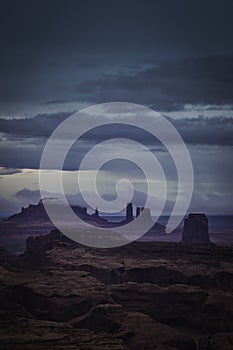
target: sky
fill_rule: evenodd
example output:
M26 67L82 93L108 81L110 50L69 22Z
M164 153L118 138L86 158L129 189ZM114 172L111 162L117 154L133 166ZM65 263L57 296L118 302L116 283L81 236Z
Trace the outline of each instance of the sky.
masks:
M202 211L209 213L232 214L232 187L233 103L233 4L232 0L215 1L171 0L141 1L85 0L13 1L1 2L0 21L0 41L1 45L0 66L0 198L0 212L5 215L18 211L21 206L40 199L38 175L40 159L46 141L55 128L74 112L95 104L118 101L140 104L158 111L175 126L183 138L190 152L194 170L194 191L189 211ZM165 169L169 190L167 205L168 213L175 197L177 177L170 157L158 143L149 136L130 129L102 128L89 134L76 145L65 163L69 200L83 204L82 198L74 193L75 173L82 158L89 149L100 141L116 136L133 137L147 145L156 155ZM144 200L146 188L138 169L123 162L116 161L104 167L100 181L101 193L106 198L115 197L114 180L128 176L136 183L134 201L139 204ZM111 152L114 158L114 147Z

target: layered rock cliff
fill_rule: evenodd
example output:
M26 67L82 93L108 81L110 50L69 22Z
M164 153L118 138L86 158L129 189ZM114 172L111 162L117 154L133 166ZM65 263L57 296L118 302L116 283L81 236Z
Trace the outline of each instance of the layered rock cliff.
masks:
M56 231L48 235L28 239L25 253L1 268L0 273L1 288L0 293L0 310L1 316L0 339L2 347L7 350L36 349L77 349L120 350L124 349L203 350L220 350L231 349L233 326L233 267L233 251L231 247L222 247L201 245L157 243L133 243L120 248L108 249L92 249L75 244Z

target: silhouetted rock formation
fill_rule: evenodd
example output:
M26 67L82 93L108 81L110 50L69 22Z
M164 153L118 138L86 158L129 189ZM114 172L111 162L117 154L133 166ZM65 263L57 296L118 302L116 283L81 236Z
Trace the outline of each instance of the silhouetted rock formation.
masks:
M46 252L57 246L61 246L67 249L69 248L71 249L77 246L78 244L70 239L64 235L59 231L60 230L55 229L49 233L50 234L35 237L29 236L26 241L26 249L24 253L18 258L18 262L19 266L25 268L29 269L42 268L47 264L48 264L48 260L46 256Z
M60 217L63 218L63 204L59 201L47 199L44 199L39 201L37 205L31 204L27 207L22 207L20 212L16 214L12 215L8 218L0 222L0 245L10 251L18 253L23 251L25 247L27 237L32 236L38 236L42 235L47 234L52 230L56 228L49 218L47 213L44 207L44 200L50 200L53 207L54 205L54 209L61 213ZM108 224L107 220L99 216L98 210L97 209L93 215L89 215L87 212L87 208L75 205L77 206L71 206L71 207L75 214L81 218L82 220L95 226L104 226Z
M126 221L132 221L133 219L133 207L132 203L128 203L126 209Z
M11 216L7 219L0 222L0 229L1 233L0 238L0 246L1 246L14 253L20 253L25 249L27 237L32 236L34 237L47 234L56 228L50 220L44 207L44 201L46 200L50 201L49 203L54 211L60 213L59 217L60 217L62 223L63 219L65 225L67 223L63 217L63 204L59 201L51 199L43 199L36 205L31 204L27 207L22 207L20 212ZM93 215L87 213L87 208L78 206L71 206L71 207L75 214L88 224L102 228L112 228L121 226L134 220L133 211L133 204L129 203L126 208L126 219L121 222L111 222L100 216L97 207ZM137 215L144 213L143 218L146 223L151 223L151 228L146 237L144 234L143 239L151 239L158 233L165 233L165 227L157 223L153 225L153 222L150 214L150 210L142 207L137 207ZM80 229L84 229L85 224L81 223Z
M139 216L141 211L140 207L137 207L136 210L136 217L138 217Z
M189 214L189 217L185 219L184 224L182 236L182 242L199 243L205 243L209 244L210 242L208 228L208 220L205 214Z

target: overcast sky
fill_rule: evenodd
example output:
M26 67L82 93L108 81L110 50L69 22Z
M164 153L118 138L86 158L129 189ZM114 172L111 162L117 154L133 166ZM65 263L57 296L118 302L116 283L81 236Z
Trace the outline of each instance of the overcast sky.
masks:
M232 182L233 164L232 160L233 128L233 4L231 0L216 1L158 0L154 1L70 0L10 1L1 2L0 19L0 132L1 170L0 187L1 205L0 212L7 213L18 210L19 206L39 199L38 184L38 171L41 153L47 139L56 126L72 113L84 107L99 103L118 101L142 104L162 113L177 128L187 145L193 162L195 179L193 199L189 210L211 213L232 213L232 201L233 189ZM111 137L129 137L138 139L154 151L165 168L170 187L169 200L173 201L176 178L171 160L158 143L149 136L131 129L101 128L89 134L77 144L65 165L67 171L72 172L85 154L94 144ZM141 183L140 174L133 168L122 163L105 169L105 187L102 183L103 196L110 198L112 194L108 179L114 179L127 174L133 178L137 184ZM140 201L144 194L144 188L138 185L135 201Z

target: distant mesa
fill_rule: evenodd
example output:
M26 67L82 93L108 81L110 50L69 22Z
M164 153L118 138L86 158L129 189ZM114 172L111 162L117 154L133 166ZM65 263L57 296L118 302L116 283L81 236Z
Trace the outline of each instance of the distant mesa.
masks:
M51 222L44 207L44 199L35 205L31 204L27 207L22 207L20 213L11 216L0 223L0 245L15 252L24 250L27 236L38 236L47 234L56 228L52 222ZM142 241L153 241L158 234L165 235L165 227L159 223L153 221L150 210L151 209L138 206L134 208L133 203L128 203L125 208L125 216L122 221L118 222L110 221L100 215L98 209L96 208L94 214L88 214L86 207L75 206L71 206L74 213L87 223L97 227L105 228L109 229L118 227L129 223L141 216L138 225L149 227L152 227L139 239ZM203 243L207 244L211 243L209 238L208 225L208 221L205 214L190 214L187 219L185 219L181 242L187 243ZM62 204L58 204L56 200L53 203L54 197L51 202L61 213L61 220L62 218ZM176 233L179 231L173 231Z
M11 216L0 222L0 245L13 252L20 252L24 250L26 242L27 236L38 236L47 234L56 228L50 219L44 207L45 201L49 200L51 204L57 210L61 213L60 217L63 218L63 203L57 198L43 198L36 204L31 204L26 207L22 207L20 212ZM141 219L141 224L145 223L146 224L151 223L151 228L142 238L142 239L152 240L155 234L161 234L165 233L165 227L158 223L154 223L151 217L150 209L139 206L135 208L135 216L134 211L133 203L128 203L125 209L125 216L122 221L117 222L108 220L100 215L97 207L93 214L89 214L86 207L82 207L77 205L72 205L71 208L75 214L88 224L102 228L113 229L131 222L132 221L143 213L143 223ZM81 224L83 229L83 224Z
M187 243L203 243L207 244L211 243L209 237L208 220L205 214L201 213L191 213L185 220L182 235L182 242Z

